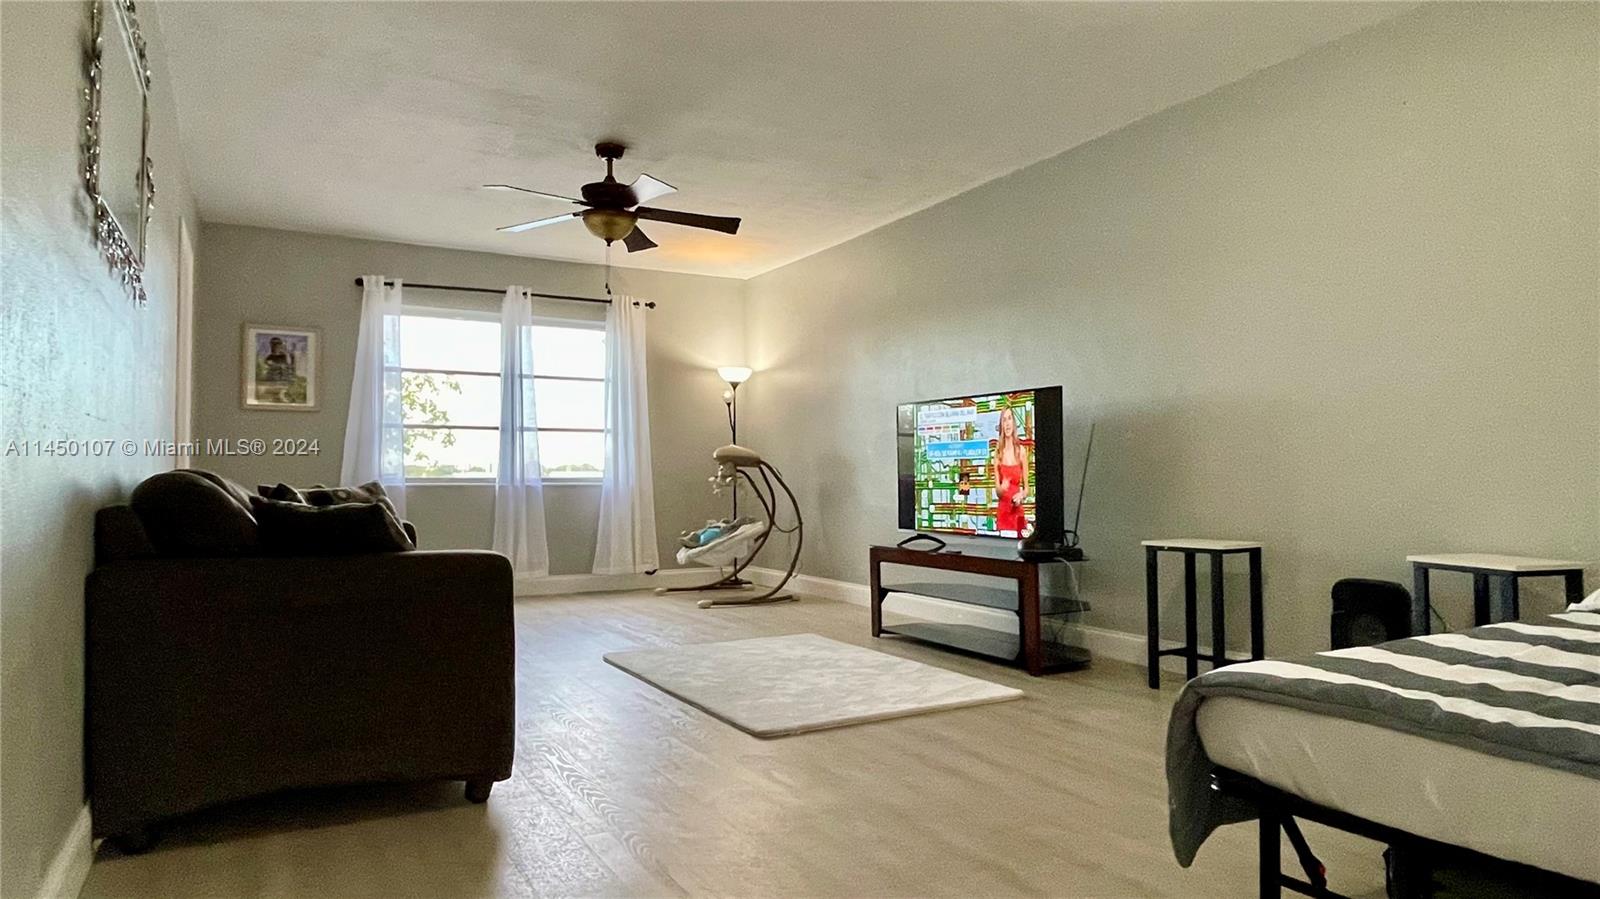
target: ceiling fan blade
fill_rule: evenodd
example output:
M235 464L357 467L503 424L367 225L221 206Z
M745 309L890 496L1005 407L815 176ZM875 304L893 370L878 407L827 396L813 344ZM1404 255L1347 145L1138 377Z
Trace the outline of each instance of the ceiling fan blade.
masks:
M666 195L676 191L675 187L646 173L641 173L632 183L630 187L634 194L636 204L648 202L658 197Z
M521 192L578 205L587 205L581 200L545 192L525 188L507 184L486 184L481 186L486 189L513 191Z
M650 249L659 246L640 229L636 226L624 239L627 251L631 253Z
M580 216L582 212L571 212L558 215L495 229L499 232L518 233L565 221Z
M740 224L740 219L736 217L727 217L713 216L640 206L634 211L638 218L717 231L729 234L736 234Z

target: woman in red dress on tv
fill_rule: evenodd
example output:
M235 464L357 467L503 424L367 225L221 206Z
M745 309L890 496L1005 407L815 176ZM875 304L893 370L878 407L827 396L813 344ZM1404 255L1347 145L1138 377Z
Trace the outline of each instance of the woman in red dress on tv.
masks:
M1024 503L1029 490L1027 449L1019 439L1014 414L1010 408L1001 408L999 420L999 432L992 461L997 487L996 528L1002 536L1024 536L1028 526L1024 515Z

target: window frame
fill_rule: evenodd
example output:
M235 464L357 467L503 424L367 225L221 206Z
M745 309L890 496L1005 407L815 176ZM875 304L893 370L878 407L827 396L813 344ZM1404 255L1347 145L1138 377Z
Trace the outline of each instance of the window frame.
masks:
M482 310L405 305L401 317L448 318L492 322L499 326L501 317L496 313ZM496 482L494 477L416 477L406 476L406 485L431 486L450 485L473 486L493 486ZM605 331L605 322L546 316L533 316L532 325L577 330ZM399 370L403 378L406 373L431 374L450 376L505 377L498 365L494 371L423 368L404 365L403 360ZM599 486L603 480L603 471L600 475L571 477L542 477L543 485ZM499 431L499 425L420 425L404 424L402 429ZM536 374L528 376L533 380L550 380L605 384L605 376L593 377ZM607 428L565 428L540 426L537 432L568 433L606 433Z

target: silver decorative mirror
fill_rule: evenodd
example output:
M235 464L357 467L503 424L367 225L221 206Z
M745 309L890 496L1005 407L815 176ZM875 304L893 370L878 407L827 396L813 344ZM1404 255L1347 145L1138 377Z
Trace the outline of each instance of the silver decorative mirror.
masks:
M102 253L141 307L148 301L142 282L147 227L155 194L148 148L150 126L149 97L151 78L144 40L140 31L133 0L94 0L91 4L91 34L84 142L84 175L86 189L94 210L96 240Z

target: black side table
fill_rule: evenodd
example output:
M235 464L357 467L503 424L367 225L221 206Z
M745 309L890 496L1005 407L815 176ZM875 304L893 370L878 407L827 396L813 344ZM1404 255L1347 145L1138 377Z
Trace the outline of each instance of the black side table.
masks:
M1147 594L1147 648L1148 686L1153 689L1159 688L1159 661L1161 656L1182 655L1186 661L1186 675L1190 680L1197 676L1199 659L1205 658L1214 668L1227 665L1224 605L1223 558L1229 554L1244 553L1248 555L1250 578L1251 660L1264 658L1264 621L1262 575L1262 543L1246 541L1179 538L1142 541L1146 554ZM1161 651L1159 644L1158 554L1163 551L1183 553L1184 559L1185 587L1185 646ZM1212 653L1203 656L1199 654L1196 599L1197 588L1195 558L1198 553L1210 556L1211 605L1212 609Z
M1414 636L1431 633L1430 570L1446 570L1471 574L1473 578L1474 602L1474 627L1493 623L1495 616L1490 607L1489 587L1491 578L1497 579L1501 610L1499 620L1517 620L1520 614L1519 579L1531 577L1563 577L1567 604L1582 601L1584 562L1492 554L1465 553L1414 555L1406 557L1413 567L1413 592L1412 629Z

